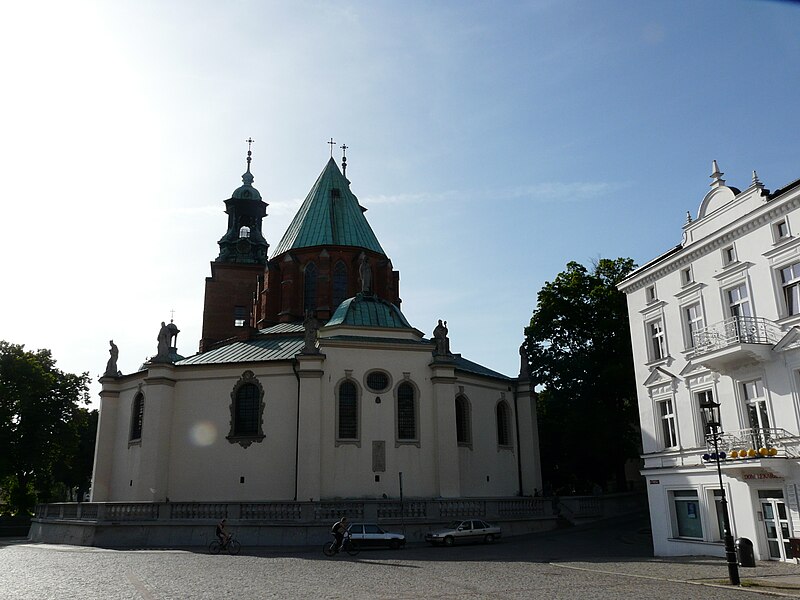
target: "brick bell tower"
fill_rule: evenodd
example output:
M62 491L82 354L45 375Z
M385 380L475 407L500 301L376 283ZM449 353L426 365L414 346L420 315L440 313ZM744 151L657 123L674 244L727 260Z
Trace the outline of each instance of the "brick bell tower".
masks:
M200 352L207 351L220 342L249 336L253 323L253 308L265 270L269 246L262 232L262 221L266 214L267 203L263 201L259 192L252 185L254 178L250 171L252 139L248 139L247 168L242 177L243 185L234 191L231 197L225 201L228 222L227 231L219 241L220 252L217 258L211 262L211 276L206 278L202 333Z

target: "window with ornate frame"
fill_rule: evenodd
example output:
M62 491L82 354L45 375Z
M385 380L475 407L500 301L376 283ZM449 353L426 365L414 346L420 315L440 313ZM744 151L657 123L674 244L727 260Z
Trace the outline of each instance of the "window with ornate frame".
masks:
M378 393L382 393L389 389L391 382L391 377L387 372L379 369L373 369L366 373L364 380L365 385L371 392Z
M500 447L512 447L511 437L510 416L510 410L508 404L505 400L501 400L496 407L497 442Z
M456 423L457 445L472 447L471 424L471 409L469 401L462 393L455 398L455 411Z
M419 439L418 430L418 407L417 394L414 385L407 381L403 381L397 388L396 413L396 434L398 443L417 443Z
M238 443L245 449L254 442L260 443L265 437L263 430L263 417L265 408L264 389L252 371L246 370L234 386L231 393L231 402L230 406L231 420L230 432L226 438L231 443Z
M339 384L337 392L336 417L336 436L337 442L358 442L360 438L359 399L359 392L358 387L354 381L350 379L346 379Z
M132 404L129 437L129 441L132 442L141 441L143 425L144 403L144 395L140 390L134 397Z
M657 318L646 323L646 330L648 342L648 353L650 362L665 359L667 356L667 350L663 319Z
M800 314L800 262L796 262L779 269L779 277L782 288L783 304L783 316L790 316Z
M677 435L676 420L673 401L670 397L662 400L657 401L658 415L660 422L660 430L662 446L666 449L673 448L678 446Z

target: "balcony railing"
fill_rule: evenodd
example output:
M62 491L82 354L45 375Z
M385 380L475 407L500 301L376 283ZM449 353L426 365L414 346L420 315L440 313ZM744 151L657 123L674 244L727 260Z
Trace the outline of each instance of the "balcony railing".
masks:
M695 356L711 352L735 345L744 344L764 344L773 345L779 342L783 334L781 328L772 321L759 317L731 317L723 321L713 324L703 328L694 333L694 348L691 354Z
M752 428L742 430L725 432L718 437L718 446L720 451L724 451L730 458L733 451L737 451L738 458L796 457L800 457L800 436L791 433L784 429L776 428ZM707 447L709 452L714 452L714 446L713 437L710 433L706 438ZM775 449L776 453L769 453L770 449ZM763 454L762 449L766 449L767 455ZM754 450L754 454L749 454L750 450Z

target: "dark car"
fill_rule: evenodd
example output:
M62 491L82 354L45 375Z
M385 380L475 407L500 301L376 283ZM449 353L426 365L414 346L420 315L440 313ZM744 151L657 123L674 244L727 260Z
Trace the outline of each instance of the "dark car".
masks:
M405 546L406 541L404 535L399 533L388 532L375 523L352 523L348 529L352 539L359 547L374 547L385 546L393 549L397 549Z
M461 521L453 521L443 528L432 531L426 534L425 539L429 544L451 546L455 543L472 542L479 542L490 543L501 537L501 530L499 526L493 525L479 519L469 519Z

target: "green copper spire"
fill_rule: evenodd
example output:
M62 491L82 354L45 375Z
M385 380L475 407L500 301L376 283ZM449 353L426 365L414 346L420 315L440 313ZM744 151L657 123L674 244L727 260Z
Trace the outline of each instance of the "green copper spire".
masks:
M366 219L355 195L350 191L349 182L342 174L332 157L324 168L274 252L273 257L293 249L327 245L360 247L386 255Z

